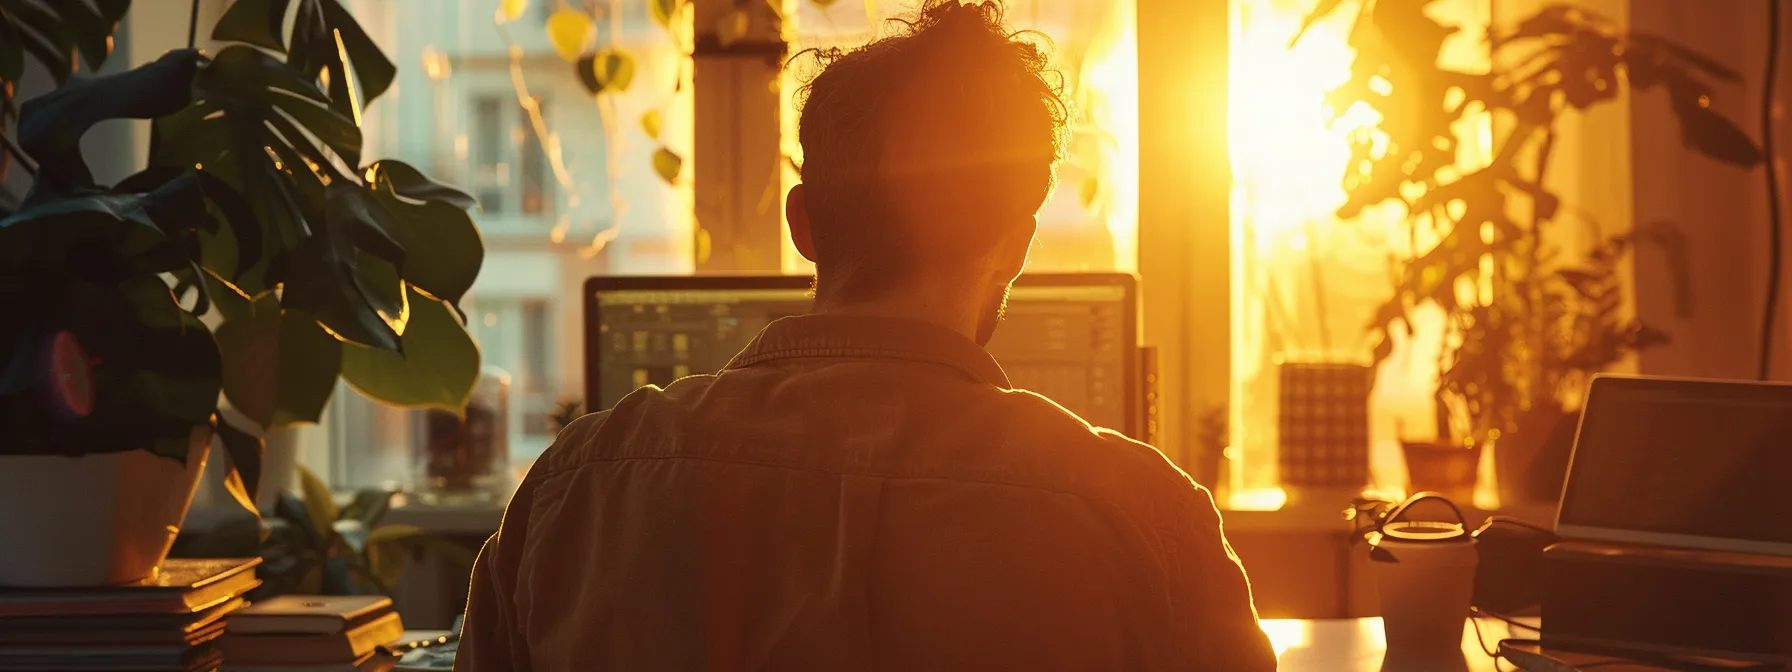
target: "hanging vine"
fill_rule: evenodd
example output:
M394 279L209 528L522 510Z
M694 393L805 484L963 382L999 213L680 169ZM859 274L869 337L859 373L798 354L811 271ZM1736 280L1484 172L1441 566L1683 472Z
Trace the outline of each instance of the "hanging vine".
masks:
M630 206L615 176L622 172L621 155L627 144L617 97L627 93L635 81L639 63L636 55L623 46L621 18L624 0L605 0L600 13L595 2L582 9L571 6L564 0L554 0L558 5L545 24L546 35L556 54L572 66L578 79L592 95L605 140L606 190L611 212L610 224L577 249L581 258L594 258L621 234L621 223ZM572 231L570 210L580 205L577 184L566 164L559 134L552 131L536 97L531 95L524 69L525 50L517 44L508 26L526 14L530 0L501 0L493 22L506 45L509 61L509 72L519 108L527 115L529 131L534 134L567 201L549 236L554 243L564 243ZM680 59L668 97L679 94L691 49L677 28L690 0L645 0L650 17L675 41ZM663 105L646 111L639 120L642 131L660 145L650 158L651 168L666 184L677 186L685 159L662 140ZM605 46L597 46L599 21L609 30Z

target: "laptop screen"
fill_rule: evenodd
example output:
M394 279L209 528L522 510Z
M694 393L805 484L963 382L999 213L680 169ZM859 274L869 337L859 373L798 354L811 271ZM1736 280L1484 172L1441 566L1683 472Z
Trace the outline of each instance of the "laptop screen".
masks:
M648 384L662 386L687 375L717 372L770 321L810 311L809 278L798 276L691 276L687 277L602 277L589 279L586 286L587 396L594 411L609 408L632 390ZM1124 274L1046 274L1022 276L1011 292L1006 318L987 347L1016 387L1043 394L1092 423L1138 437L1144 421L1138 377L1137 321L1133 278Z
M1563 495L1557 528L1564 536L1720 550L1792 554L1792 440L1792 386L1754 383L1599 377L1590 388Z

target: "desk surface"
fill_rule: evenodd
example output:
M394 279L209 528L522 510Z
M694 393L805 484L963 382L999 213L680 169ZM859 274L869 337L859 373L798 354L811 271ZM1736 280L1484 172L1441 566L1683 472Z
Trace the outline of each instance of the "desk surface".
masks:
M1261 621L1261 626L1268 635L1278 656L1280 672L1382 672L1386 645L1380 617L1356 619L1320 619L1316 620L1268 619ZM1454 672L1508 672L1516 668L1511 663L1496 660L1487 654L1478 640L1473 620L1465 623L1462 645L1463 665ZM1629 663L1620 660L1584 654L1555 653L1564 661L1604 672L1665 672L1668 668ZM1479 625L1487 647L1497 650L1498 642L1505 637L1534 637L1534 633L1496 621L1481 619ZM1427 664L1426 672L1449 672ZM1389 668L1384 672L1406 672Z
M1278 656L1280 672L1381 672L1386 646L1380 617L1357 619L1321 619L1317 620L1267 619L1261 621L1261 627L1269 636ZM1466 622L1462 648L1466 665L1462 669L1474 672L1509 671L1512 666L1503 663L1496 668L1495 661L1482 650L1471 623ZM1489 647L1496 647L1499 640L1509 636L1508 625L1495 621L1483 621L1481 626Z

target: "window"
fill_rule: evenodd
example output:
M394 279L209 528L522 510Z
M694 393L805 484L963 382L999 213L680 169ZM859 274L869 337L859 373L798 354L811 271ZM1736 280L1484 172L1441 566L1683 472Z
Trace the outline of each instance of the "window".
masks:
M577 290L585 277L606 273L682 273L691 271L692 211L689 170L670 183L656 172L652 158L659 149L690 156L691 73L673 33L650 18L645 2L595 3L530 0L523 16L504 24L496 19L500 0L344 0L345 5L398 68L393 87L367 106L362 123L366 157L401 159L469 192L478 202L477 220L487 248L481 275L462 304L485 364L511 376L510 451L514 468L523 470L552 440L550 417L556 405L582 394L582 332ZM339 389L323 427L306 433L305 457L339 488L412 481L412 411L379 406L343 385ZM634 82L624 94L593 95L579 66L560 57L545 32L547 18L562 10L591 12L592 28L583 47L586 55L611 46L625 50L635 58ZM650 136L640 120L650 112L662 122L658 134Z
M478 221L487 246L483 272L463 304L486 363L512 376L511 456L520 471L551 441L548 418L557 405L582 394L582 328L577 292L584 278L599 274L676 274L693 272L697 251L693 189L693 81L691 25L662 25L651 16L648 2L594 3L530 0L526 13L510 23L498 19L499 0L343 0L399 69L392 90L367 106L363 127L366 156L404 160L468 191L479 203ZM1015 26L1048 32L1078 111L1059 190L1041 212L1041 231L1031 270L1134 270L1137 244L1137 86L1134 14L1129 1L1009 0ZM308 455L329 454L327 473L340 486L411 480L411 411L378 407L344 386L322 431L312 432ZM824 3L796 0L786 18L792 54L808 47L865 42L913 3ZM591 73L559 55L544 28L556 11L583 11L593 22L581 51L622 50L633 58L632 84L623 92L593 95ZM788 273L809 271L786 240L782 250L769 250ZM783 148L795 164L795 114L786 106ZM775 188L760 207L782 208ZM795 90L794 74L787 74L785 92ZM793 170L783 177L783 187L795 182ZM666 171L668 154L680 169Z
M1346 222L1335 215L1348 198L1343 188L1353 137L1377 147L1392 147L1383 131L1369 129L1382 119L1373 107L1355 103L1333 121L1325 92L1350 80L1356 55L1350 45L1353 11L1338 11L1306 27L1303 22L1315 5L1305 0L1228 0L1231 18L1228 132L1233 180L1231 197L1231 435L1233 507L1277 509L1299 481L1321 472L1330 449L1313 437L1326 430L1326 395L1343 388L1318 372L1325 367L1356 366L1367 373L1374 344L1364 328L1392 294L1391 265L1427 253L1439 243L1428 212L1409 216L1398 203L1374 204ZM1368 407L1367 476L1361 483L1395 495L1410 487L1402 440L1430 441L1436 434L1436 390L1446 317L1433 301L1411 306L1409 329L1390 335L1391 353L1373 369L1373 387L1352 387L1354 409ZM1570 114L1555 128L1565 128L1550 160L1550 180L1565 187L1564 200L1585 208L1585 221L1629 226L1628 183L1595 182L1604 177L1594 157L1613 156L1629 144L1627 123L1594 123ZM1435 3L1426 15L1456 30L1442 43L1438 64L1466 72L1489 72L1493 67L1486 40L1490 28L1527 18L1533 7L1502 12L1498 2ZM1478 102L1465 105L1464 117L1448 128L1458 141L1452 169L1468 172L1489 164L1506 120L1487 113ZM1493 451L1482 451L1472 503L1485 508L1500 505L1491 469ZM1582 229L1567 226L1549 240L1554 254L1575 255L1572 242ZM1491 296L1492 282L1458 282L1457 293ZM1494 257L1482 254L1483 278L1493 275ZM1607 190L1624 194L1615 207ZM1290 39L1305 26L1304 36L1291 47ZM1360 469L1365 456L1351 455Z
M482 95L475 98L471 136L474 144L474 168L473 185L481 210L486 213L505 213L504 193L510 182L510 164L502 147L507 146L509 134L504 132L503 118L506 116L502 100L494 95Z
M548 215L553 211L551 178L545 150L528 112L516 103L514 95L506 97L487 93L473 96L471 134L474 173L472 185L483 215ZM547 106L543 96L535 95L528 98L545 119Z

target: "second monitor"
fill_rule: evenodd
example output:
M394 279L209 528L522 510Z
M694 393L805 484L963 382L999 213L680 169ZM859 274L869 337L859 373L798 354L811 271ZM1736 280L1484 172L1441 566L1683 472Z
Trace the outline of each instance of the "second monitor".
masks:
M586 396L590 410L609 409L626 394L646 384L663 386L683 376L717 372L767 324L781 317L810 312L809 276L668 276L664 277L593 277L584 285ZM1007 373L1015 387L1039 392L1093 423L1146 441L1145 392L1141 386L1136 280L1127 273L1090 273L1082 274L1025 274L1014 286L1006 315L987 348Z

